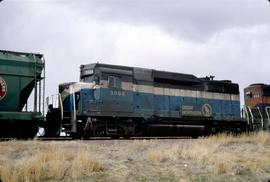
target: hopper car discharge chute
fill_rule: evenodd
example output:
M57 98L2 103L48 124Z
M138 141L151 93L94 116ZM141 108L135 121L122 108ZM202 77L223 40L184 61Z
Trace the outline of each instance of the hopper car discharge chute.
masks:
M45 84L44 80L45 72L44 68L45 66L45 62L43 55L30 53L16 52L0 50L0 137L21 138L32 138L37 135L38 125L43 124L44 118L42 111L44 114L44 94ZM34 104L29 105L30 100ZM31 111L27 111L30 107Z

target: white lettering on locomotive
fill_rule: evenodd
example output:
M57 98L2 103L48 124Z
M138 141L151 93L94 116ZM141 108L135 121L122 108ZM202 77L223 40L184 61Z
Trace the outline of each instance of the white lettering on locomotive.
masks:
M115 96L125 96L125 92L123 91L115 91L111 90L110 93L110 95Z

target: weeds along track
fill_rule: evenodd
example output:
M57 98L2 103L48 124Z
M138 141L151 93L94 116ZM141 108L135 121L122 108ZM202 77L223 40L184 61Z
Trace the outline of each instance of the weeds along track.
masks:
M161 139L146 139L114 140L110 139L102 140L89 140L47 141L35 139L18 141L14 140L0 142L0 181L5 182L46 181L76 181L80 182L87 181L108 181L112 182L141 181L236 181L244 182L249 181L270 181L270 133L262 132L258 133L246 134L236 136L223 134L195 139L179 138Z

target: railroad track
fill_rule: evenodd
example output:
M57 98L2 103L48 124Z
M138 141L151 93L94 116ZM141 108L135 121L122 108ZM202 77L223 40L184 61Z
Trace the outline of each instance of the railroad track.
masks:
M62 141L73 140L72 137L37 137L32 139L16 138L0 138L0 142L11 141L15 140L18 141L29 141L33 140L42 141Z
M0 138L0 142L10 141L15 140L27 141L28 140L47 141L69 141L80 140L84 141L91 140L163 140L180 139L193 139L190 137L184 137L180 136L172 137L136 137L131 137L127 138L121 137L117 138L109 137L92 137L88 139L74 139L71 137L67 136L64 136L60 137L37 137L33 139L26 139L8 138Z

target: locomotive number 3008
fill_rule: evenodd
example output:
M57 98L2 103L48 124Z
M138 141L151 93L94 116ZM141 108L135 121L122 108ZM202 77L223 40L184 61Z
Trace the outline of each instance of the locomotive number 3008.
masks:
M110 95L115 96L125 96L125 92L123 91L111 90L110 93Z

